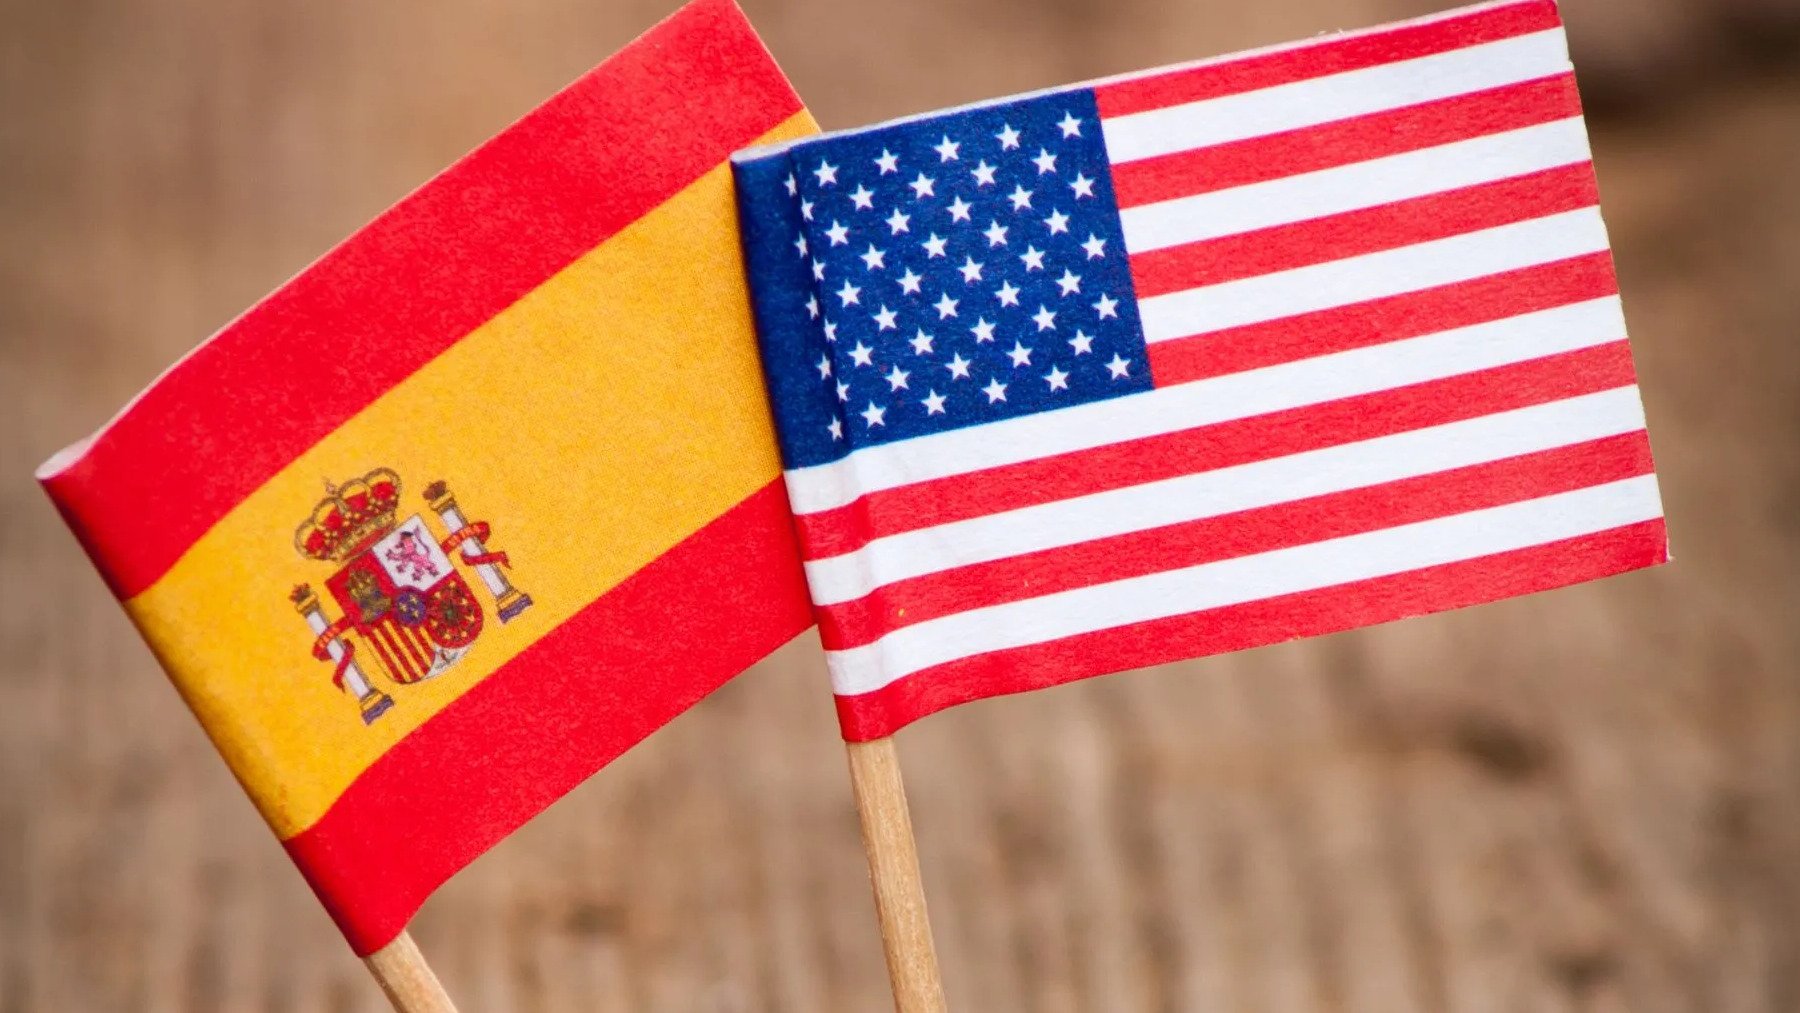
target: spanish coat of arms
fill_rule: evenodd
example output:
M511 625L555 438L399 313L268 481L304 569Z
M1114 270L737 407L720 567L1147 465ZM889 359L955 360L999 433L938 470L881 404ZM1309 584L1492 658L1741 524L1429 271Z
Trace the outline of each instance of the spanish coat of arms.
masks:
M301 556L339 565L323 584L342 616L328 621L321 596L307 584L298 585L289 597L314 634L313 655L335 664L334 683L357 700L364 724L372 723L393 706L393 699L369 677L372 670L400 687L440 675L464 656L476 642L488 617L462 570L472 571L500 622L508 622L530 607L533 600L510 583L508 555L486 548L491 535L488 523L466 521L444 482L434 482L424 490L424 499L447 533L440 539L420 512L397 522L401 506L399 477L390 469L378 468L340 485L327 485L328 493L296 531L294 543Z

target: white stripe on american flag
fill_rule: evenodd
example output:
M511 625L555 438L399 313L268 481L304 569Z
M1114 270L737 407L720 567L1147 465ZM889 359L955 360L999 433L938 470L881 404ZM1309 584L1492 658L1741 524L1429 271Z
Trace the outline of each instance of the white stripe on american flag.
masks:
M1566 119L1342 166L1127 208L1121 214L1127 248L1133 254L1377 206L1591 160L1585 126L1579 117Z
M785 477L794 511L804 516L843 507L868 494L1047 457L1424 382L1623 340L1626 326L1616 295L1464 328L1182 384L1146 393L865 448L839 461L788 471Z
M963 658L1156 619L1333 586L1541 545L1658 518L1663 514L1654 476L1642 476L1570 492L1334 539L967 611L897 629L870 645L826 653L835 693L853 695L877 690L915 672Z
M1608 237L1597 206L1384 251L1141 299L1140 312L1146 341L1153 344L1464 281L1608 249Z
M1563 32L1556 29L1367 69L1326 76L1227 97L1184 104L1103 120L1109 158L1117 164L1352 118L1393 108L1480 91L1568 71L1568 56Z
M1630 386L1437 426L1002 512L875 539L857 551L805 563L814 603L824 607L863 597L883 585L918 576L1117 535L1434 473L1642 430L1645 422L1637 387Z
M1628 529L1662 516L1564 38L1550 4L1528 0L1099 84L1096 90L1156 390L863 448L840 460L786 473L840 707L915 674L1040 653L1059 641L1293 594L1355 592L1350 585ZM1428 581L1413 611L1434 609ZM1558 573L1585 572L1578 552Z

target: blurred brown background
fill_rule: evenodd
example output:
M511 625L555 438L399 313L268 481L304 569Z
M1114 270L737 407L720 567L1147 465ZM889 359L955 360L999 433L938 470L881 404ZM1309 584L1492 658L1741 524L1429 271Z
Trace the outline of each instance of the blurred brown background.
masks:
M967 707L900 737L952 1008L961 1011L1557 1010L1786 1011L1800 1009L1800 308L1800 15L1790 0L1566 0L1679 560L1674 567L1482 609ZM40 459L92 428L185 349L432 173L665 14L675 0L266 0L0 0L0 1012L107 1010L379 1010L385 1006L29 479ZM809 635L681 719L455 879L416 920L414 933L465 1010L882 1011L889 1003L860 847L816 645ZM1427 11L1433 0L747 2L750 12L823 123L832 127Z

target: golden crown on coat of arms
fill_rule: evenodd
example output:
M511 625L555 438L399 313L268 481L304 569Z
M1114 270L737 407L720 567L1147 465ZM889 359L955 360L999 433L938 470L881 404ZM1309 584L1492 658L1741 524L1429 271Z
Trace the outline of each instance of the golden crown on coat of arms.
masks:
M328 495L317 503L309 517L296 529L295 546L302 556L324 561L342 561L391 530L399 503L401 485L398 476L387 468L378 468L337 486L327 483Z

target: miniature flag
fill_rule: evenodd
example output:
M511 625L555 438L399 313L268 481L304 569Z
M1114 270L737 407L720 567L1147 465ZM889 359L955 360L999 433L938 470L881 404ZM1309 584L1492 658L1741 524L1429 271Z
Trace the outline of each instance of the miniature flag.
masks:
M846 738L869 740L950 705L1125 669L1346 629L1576 583L1667 560L1662 512L1566 41L1554 3L1530 0L1481 6L1393 26L1009 99L734 155L759 333L805 564Z
M44 465L41 481L252 798L359 953L383 947L443 880L614 757L811 624L753 340L726 157L746 144L794 139L817 128L731 0L696 0L363 229L176 364L94 436Z

